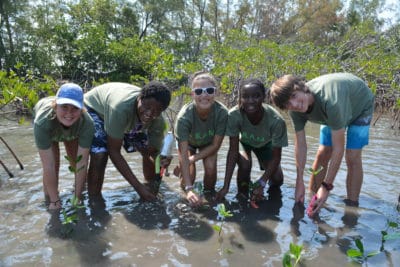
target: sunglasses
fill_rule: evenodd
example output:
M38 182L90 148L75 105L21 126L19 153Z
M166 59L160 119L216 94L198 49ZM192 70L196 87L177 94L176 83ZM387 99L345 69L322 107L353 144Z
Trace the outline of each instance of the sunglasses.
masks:
M215 89L217 88L213 87L208 87L206 88L196 88L191 91L195 93L195 95L199 96L203 94L204 93L209 94L207 95L211 95L215 93Z

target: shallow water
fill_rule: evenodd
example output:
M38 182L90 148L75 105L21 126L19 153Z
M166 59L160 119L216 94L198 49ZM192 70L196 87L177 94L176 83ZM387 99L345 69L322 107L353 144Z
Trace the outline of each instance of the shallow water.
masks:
M59 213L49 213L43 203L41 165L33 139L31 125L19 126L9 121L1 121L0 134L8 143L24 165L24 170L20 170L17 163L4 145L0 143L0 158L15 176L11 178L0 166L0 266L247 266L282 266L282 259L291 242L305 246L302 256L303 266L354 266L345 253L350 248L355 248L354 239L361 238L366 252L381 250L381 231L399 232L400 228L389 228L388 222L400 223L398 206L400 167L400 136L391 131L389 121L382 117L371 130L370 143L363 152L365 174L359 208L344 206L346 167L343 163L335 182L335 187L317 219L313 220L304 215L304 208L294 206L295 169L293 155L293 134L289 123L289 147L284 149L282 161L285 177L281 192L265 192L266 200L260 203L259 209L250 208L247 204L235 200L236 186L233 178L230 192L227 197L226 207L234 216L225 220L220 238L213 225L220 225L214 203L210 201L210 208L191 210L182 198L178 179L173 176L165 177L161 187L161 199L154 203L141 203L136 193L120 175L110 162L108 166L103 191L104 201L85 201L85 208L79 211L79 222L74 227L62 226ZM384 241L382 252L368 259L367 266L400 266L400 240ZM59 188L64 206L71 195L73 176L68 170L66 161L62 159ZM311 164L317 147L318 127L310 125L307 129L309 148L308 168ZM220 151L219 170L217 188L222 187L227 146L226 139ZM127 154L134 172L141 178L141 163L139 155ZM198 177L202 177L202 165L198 164ZM261 174L256 167L253 172L254 179ZM175 156L172 166L177 165Z

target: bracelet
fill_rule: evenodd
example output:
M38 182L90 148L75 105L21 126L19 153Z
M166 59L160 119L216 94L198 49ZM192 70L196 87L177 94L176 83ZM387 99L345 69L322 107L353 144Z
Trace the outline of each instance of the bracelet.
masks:
M256 183L257 183L262 187L264 188L266 185L266 183L264 179L263 180L261 176L257 181Z
M328 191L330 191L334 188L333 184L329 183L331 184L329 184L324 181L320 184Z
M50 204L52 204L56 205L57 202L60 202L61 203L60 199L57 200L53 202L50 202Z
M185 186L184 192L185 191L186 192L190 191L194 189L194 186L192 185L188 186Z

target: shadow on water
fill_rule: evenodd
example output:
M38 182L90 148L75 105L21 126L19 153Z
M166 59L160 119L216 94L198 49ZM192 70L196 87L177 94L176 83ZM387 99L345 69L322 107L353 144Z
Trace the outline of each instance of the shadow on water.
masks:
M107 240L102 235L111 219L111 216L107 210L105 200L101 197L92 197L87 201L88 207L79 209L77 210L78 216L78 222L75 224L63 224L61 218L63 216L60 211L50 211L51 216L46 229L48 235L52 237L67 240L71 240L80 256L80 264L84 266L109 266L110 264L109 259L106 254L110 247Z

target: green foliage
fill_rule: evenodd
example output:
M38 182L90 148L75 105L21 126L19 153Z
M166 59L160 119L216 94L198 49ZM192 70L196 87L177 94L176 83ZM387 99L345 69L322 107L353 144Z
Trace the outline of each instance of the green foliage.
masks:
M303 250L303 246L301 245L297 245L293 243L290 243L289 251L285 253L282 260L282 264L284 267L288 267L297 266L301 259L301 254ZM293 263L294 260L294 265Z
M308 170L308 172L312 174L313 175L318 175L324 168L325 167L321 166L316 170L314 170L314 169L310 167Z
M234 215L228 210L226 210L225 204L221 203L217 205L217 209L218 213L217 218L219 218L221 220L221 224L219 225L213 225L213 229L217 231L219 235L220 236L221 236L223 228L223 225L226 218L231 217Z
M16 72L12 71L8 72L0 71L0 108L7 106L13 110L18 115L26 115L31 113L34 106L41 97L49 95L54 95L57 86L54 80L48 76L44 76L43 78L39 78L29 72L24 76L19 76ZM20 64L15 67L18 69L22 67Z
M359 263L363 263L366 262L369 257L372 257L380 253L379 251L374 251L367 253L364 251L364 247L362 242L361 239L356 239L355 242L357 249L351 249L347 250L347 256L351 258L354 262L355 261Z
M61 211L62 215L63 215L62 224L67 226L69 228L68 229L65 234L72 232L72 225L76 224L79 220L78 215L78 210L84 208L84 206L80 205L80 201L74 194L69 201L66 202L71 204L71 206L67 208L63 208ZM63 156L71 163L71 161L75 165L81 161L83 156L82 155L78 155L78 156L75 160L70 157L67 155ZM75 174L82 170L84 166L78 169L74 168L70 164L69 169L70 172Z

